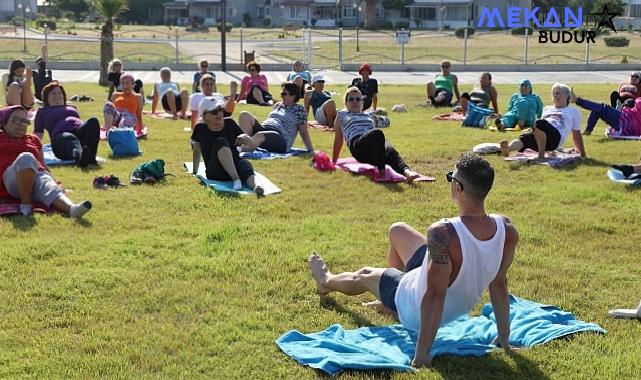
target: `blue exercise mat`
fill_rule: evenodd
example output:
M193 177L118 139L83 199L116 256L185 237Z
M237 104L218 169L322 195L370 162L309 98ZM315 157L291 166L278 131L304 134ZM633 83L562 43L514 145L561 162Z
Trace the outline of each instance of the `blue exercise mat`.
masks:
M365 327L352 330L345 330L337 324L317 333L305 334L292 330L277 339L276 343L283 352L300 363L333 375L347 369L369 370L374 369L389 369L401 371L412 371L411 362L414 355L417 333L406 329L401 324L379 327ZM598 325L577 320L572 313L561 310L555 306L545 305L510 296L510 318L511 324L510 344L517 347L529 347L571 334L583 331L607 332ZM491 304L486 304L478 317L463 316L441 327L438 331L432 350L432 356L447 354L462 356L482 356L498 347L492 344L497 335L495 320Z
M306 149L296 148L292 148L289 152L285 153L276 153L267 151L261 148L257 148L256 150L248 152L241 152L240 155L242 158L258 160L263 160L282 159L291 157L299 155L308 151Z
M634 174L629 177L625 177L621 171L614 169L609 169L607 173L608 178L613 181L619 183L635 186L641 185L641 174Z
M56 157L52 150L51 144L43 144L43 155L46 166L50 166L74 165L76 161L72 160L63 160ZM96 161L99 163L103 163L107 161L100 157L96 157Z
M253 190L244 186L242 190L233 190L233 181L221 181L211 180L206 178L206 168L203 162L200 163L196 176L202 183L213 190L233 194L244 195L255 194ZM282 192L282 190L261 173L255 172L254 171L255 179L263 187L265 196ZM193 162L185 162L184 166L187 172L193 173Z

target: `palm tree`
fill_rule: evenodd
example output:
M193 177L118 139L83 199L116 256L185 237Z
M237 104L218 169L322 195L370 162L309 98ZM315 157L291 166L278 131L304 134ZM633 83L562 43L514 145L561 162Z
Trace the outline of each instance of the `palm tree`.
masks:
M95 5L98 12L104 19L104 23L101 29L100 54L100 70L99 85L106 86L107 84L107 77L108 63L114 58L113 43L114 38L113 33L113 21L120 13L128 9L127 4L127 0L96 0Z

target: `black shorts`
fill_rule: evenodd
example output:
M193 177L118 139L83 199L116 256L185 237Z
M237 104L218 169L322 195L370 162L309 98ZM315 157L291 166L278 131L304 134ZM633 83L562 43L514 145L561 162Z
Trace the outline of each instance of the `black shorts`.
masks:
M177 112L181 110L182 110L182 100L179 94L180 93L174 92L175 98L176 110ZM161 101L163 108L166 112L171 112L167 98L167 91L162 97Z
M253 96L253 88L257 88L261 91L263 99L264 102L268 102L273 99L271 94L266 91L262 90L259 86L253 86L250 90L246 98L246 99L247 104L260 104Z
M417 249L406 265L404 272L394 268L390 268L384 271L379 282L379 289L380 299L384 306L396 312L395 297L401 278L408 272L421 266L427 251L427 245L423 245Z
M560 140L561 136L558 130L547 121L542 119L540 119L535 121L534 129L538 129L545 133L546 137L546 142L545 151L552 151L557 149L560 144ZM527 149L538 151L538 147L534 136L532 131L520 135L519 140L523 143L523 147L519 150L522 152Z

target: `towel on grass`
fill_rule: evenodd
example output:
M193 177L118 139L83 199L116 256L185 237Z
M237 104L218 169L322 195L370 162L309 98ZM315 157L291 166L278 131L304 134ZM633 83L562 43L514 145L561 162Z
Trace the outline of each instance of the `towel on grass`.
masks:
M608 178L613 181L619 183L635 186L641 185L641 174L634 174L629 177L625 177L621 171L614 169L609 169L607 173Z
M465 119L465 115L461 112L451 112L447 113L444 113L433 116L433 120L454 121L461 121L461 122Z
M542 160L538 161L538 152L527 148L524 152L519 152L512 156L504 158L504 160L522 163L535 163L549 166L555 168L559 168L565 166L570 163L581 159L580 153L573 149L560 148L551 152L546 152L546 157Z
M396 172L387 164L385 168L385 177L375 177L376 168L369 164L360 163L353 157L339 159L336 164L336 167L354 174L362 174L367 176L378 182L404 182L406 177ZM413 182L435 181L435 178L422 175Z
M148 129L147 127L143 127L143 129L139 131L140 130L135 130L137 140L146 137L148 134ZM107 140L107 130L101 127L100 132L100 139L103 140Z
M11 198L0 198L0 216L20 214L20 204L19 200ZM40 203L35 203L32 210L35 213L47 213L51 212L51 209L47 208L44 204Z
M319 333L303 334L293 329L277 339L276 343L283 352L300 363L333 375L347 369L390 369L402 371L412 371L411 362L414 356L417 334L399 324L385 327L365 327L352 330L345 330L339 325L333 325ZM510 296L510 323L511 327L510 344L514 346L530 348L535 345L546 343L554 339L583 331L591 331L601 333L607 332L597 325L576 320L572 313L561 310L555 306L545 305ZM439 328L432 349L432 355L482 356L498 347L492 344L497 335L495 320L491 304L485 304L479 317L463 316Z
M46 166L56 166L71 165L75 165L75 160L63 160L56 157L52 150L51 144L43 144L43 155ZM101 164L107 161L101 157L96 157L96 161Z
M256 150L247 152L241 152L240 157L248 159L261 160L283 159L299 155L308 151L306 149L296 148L292 148L289 152L285 153L278 153L270 152L261 148L257 148Z
M244 186L242 190L233 190L233 181L221 181L211 180L206 178L206 168L204 163L200 162L199 168L196 176L204 185L217 191L242 195L255 194L253 190ZM255 178L263 187L265 196L282 192L283 191L266 177L260 173L254 171ZM185 162L184 167L189 174L193 172L193 162Z

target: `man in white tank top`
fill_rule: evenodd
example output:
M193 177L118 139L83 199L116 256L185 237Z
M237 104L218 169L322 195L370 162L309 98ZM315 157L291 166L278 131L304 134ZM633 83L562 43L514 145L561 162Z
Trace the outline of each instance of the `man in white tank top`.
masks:
M412 366L417 367L431 367L431 349L439 326L470 312L479 301L484 290L488 288L496 318L498 335L495 342L509 353L509 301L507 285L507 271L513 259L519 233L507 217L493 214L489 215L485 212L484 201L493 184L494 172L489 162L477 155L469 153L463 155L456 164L456 170L447 174L446 178L450 184L452 200L458 205L459 213L458 217L437 221L429 227L426 237L405 223L394 223L389 230L389 268L364 267L357 271L332 274L321 257L314 253L308 258L311 272L321 296L334 290L349 295L358 295L369 291L377 297L385 307L397 312L400 322L407 328L418 332L418 338Z

